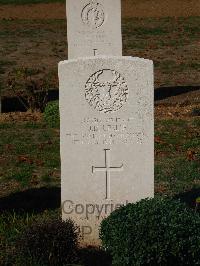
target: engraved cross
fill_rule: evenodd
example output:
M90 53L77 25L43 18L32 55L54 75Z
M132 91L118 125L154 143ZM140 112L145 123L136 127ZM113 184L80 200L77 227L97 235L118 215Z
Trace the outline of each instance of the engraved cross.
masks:
M94 56L96 56L96 51L99 49L93 49L94 53Z
M121 166L117 167L115 167L111 166L110 161L110 149L104 149L105 155L105 166L101 167L98 167L92 166L92 173L101 172L105 172L106 176L106 198L104 199L110 199L110 176L111 172L120 172L124 170L123 167L123 163Z

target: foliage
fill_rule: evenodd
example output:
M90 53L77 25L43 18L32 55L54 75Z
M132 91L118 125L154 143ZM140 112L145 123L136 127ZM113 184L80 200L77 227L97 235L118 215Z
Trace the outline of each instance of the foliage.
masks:
M104 247L110 251L113 258L114 265L127 265L131 266L150 265L200 265L200 216L193 211L186 208L186 206L178 201L174 201L167 198L156 198L154 199L146 199L136 203L137 204L130 204L115 211L107 218L102 222L101 227L100 234Z
M199 196L196 200L196 203L200 203L200 198Z
M60 122L59 109L59 103L58 101L55 101L48 103L45 109L44 114L44 119L49 126L54 127L59 127Z
M39 69L33 69L24 68L20 69L15 69L15 71L11 73L9 73L8 85L9 87L14 93L18 98L19 100L27 110L29 109L32 111L44 111L44 109L47 103L48 95L48 91L51 87L51 83L48 77L42 79L40 78L35 78L35 75L37 75L41 72L43 72Z
M60 219L53 219L48 221L36 221L26 228L19 238L17 243L19 253L21 254L20 258L31 261L38 265L62 265L66 263L74 263L78 260L77 256L78 244L78 229L72 220L63 221Z
M33 223L38 220L42 221L46 221L49 219L54 219L60 216L60 211L58 208L57 210L51 211L46 211L41 214L28 213L24 212L22 213L18 213L14 211L8 212L10 211L1 211L0 218L0 265L29 265L27 264L20 264L22 263L16 264L16 260L20 260L20 255L16 251L17 246L16 241L25 229L26 228ZM34 264L29 264L32 265Z

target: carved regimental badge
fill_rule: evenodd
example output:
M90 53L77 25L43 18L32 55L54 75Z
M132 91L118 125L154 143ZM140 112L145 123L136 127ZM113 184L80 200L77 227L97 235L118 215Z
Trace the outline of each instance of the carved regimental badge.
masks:
M85 88L85 97L90 106L99 111L105 113L110 113L114 112L118 110L127 102L129 90L124 78L117 71L108 69L104 69L98 71L91 75L86 83Z
M92 2L88 4L83 8L81 16L82 18L83 23L93 28L98 28L102 26L105 20L104 8L103 7L101 4L95 1L92 1Z

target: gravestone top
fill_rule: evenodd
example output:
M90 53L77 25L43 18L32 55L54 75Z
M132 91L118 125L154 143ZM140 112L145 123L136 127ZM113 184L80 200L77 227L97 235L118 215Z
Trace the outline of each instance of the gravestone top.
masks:
M67 0L66 3L67 12L68 54L68 59L101 55L120 56L122 55L122 47L121 24L121 0Z

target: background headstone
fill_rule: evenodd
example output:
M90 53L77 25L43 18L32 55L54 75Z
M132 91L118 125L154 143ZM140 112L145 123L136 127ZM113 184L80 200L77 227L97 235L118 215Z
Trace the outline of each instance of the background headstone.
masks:
M149 60L127 57L95 57L83 59L64 61L59 64L60 96L61 134L61 151L62 195L63 219L71 217L80 227L84 243L93 244L98 244L98 232L100 221L120 205L129 202L135 202L143 198L153 197L154 193L154 136L153 113L153 63Z
M121 56L122 54L121 22L121 0L67 0L67 15L68 43L68 59L98 55L106 55Z

